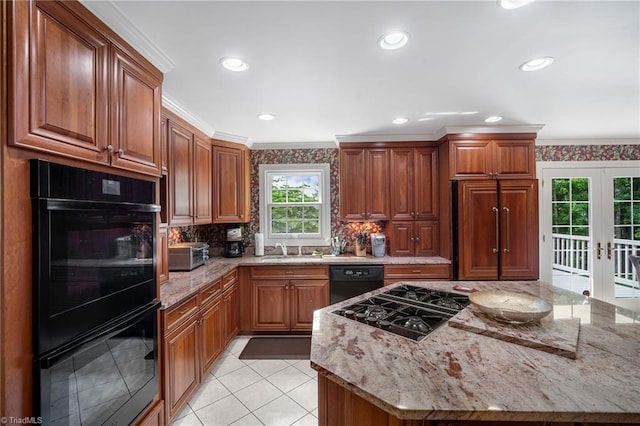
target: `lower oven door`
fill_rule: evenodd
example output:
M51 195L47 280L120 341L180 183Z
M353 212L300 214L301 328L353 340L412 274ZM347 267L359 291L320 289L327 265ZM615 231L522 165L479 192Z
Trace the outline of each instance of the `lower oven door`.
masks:
M130 424L152 401L158 393L157 336L157 318L159 303L155 302L85 337L82 341L51 351L37 360L35 393L35 400L44 424L77 425L99 424L116 425Z

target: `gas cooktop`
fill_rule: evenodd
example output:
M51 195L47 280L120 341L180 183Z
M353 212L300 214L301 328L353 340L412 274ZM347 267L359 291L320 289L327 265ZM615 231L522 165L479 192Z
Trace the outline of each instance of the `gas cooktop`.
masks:
M430 333L443 324L469 304L468 296L458 294L434 290L408 285L402 285L334 311L333 313L416 341L420 341Z

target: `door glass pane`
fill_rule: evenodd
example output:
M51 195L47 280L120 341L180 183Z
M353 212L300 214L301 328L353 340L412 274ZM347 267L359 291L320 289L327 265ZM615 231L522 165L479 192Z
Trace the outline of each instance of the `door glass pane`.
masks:
M613 181L614 243L613 255L614 267L615 298L640 298L640 288L638 278L629 259L629 255L640 255L640 177L627 177L615 177Z
M591 279L592 269L590 252L592 229L590 224L591 220L590 178L582 177L574 178L552 178L552 227L553 249L553 285L579 293L586 290L591 292Z

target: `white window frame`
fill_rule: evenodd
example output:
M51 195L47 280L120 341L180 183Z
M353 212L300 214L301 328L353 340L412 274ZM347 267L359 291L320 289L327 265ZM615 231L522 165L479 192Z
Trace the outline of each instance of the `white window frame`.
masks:
M331 211L330 188L330 166L327 162L317 164L265 164L259 165L260 230L264 235L265 246L271 246L282 242L292 246L329 246L331 233ZM278 234L273 236L270 231L271 211L269 200L269 194L267 194L268 181L270 174L285 174L288 173L318 173L320 176L320 232L317 237L310 237Z

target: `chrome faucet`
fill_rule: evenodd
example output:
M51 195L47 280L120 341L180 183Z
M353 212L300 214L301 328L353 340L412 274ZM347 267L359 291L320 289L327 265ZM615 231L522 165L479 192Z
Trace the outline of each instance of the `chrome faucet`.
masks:
M287 252L287 248L286 243L282 242L283 243L276 243L275 246L276 248L280 247L282 250L282 254L285 258L286 257L288 253Z

